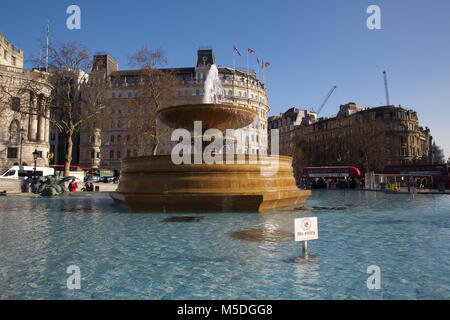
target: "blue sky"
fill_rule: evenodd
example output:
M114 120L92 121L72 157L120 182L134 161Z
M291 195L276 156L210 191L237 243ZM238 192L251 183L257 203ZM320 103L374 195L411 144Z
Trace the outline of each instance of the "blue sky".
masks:
M106 51L117 60L121 69L127 69L127 58L144 43L151 48L163 47L171 67L194 66L196 50L201 46L211 46L215 52L217 64L228 66L233 64L232 48L235 43L243 56L237 63L239 67L246 68L245 51L249 46L272 65L265 71L271 115L280 113L292 106L304 108L318 107L333 84L338 86L320 115L327 116L336 115L339 105L351 101L361 106L376 106L385 104L385 98L382 71L387 69L391 103L415 109L418 113L420 125L430 127L437 144L445 148L446 156L450 156L450 0L431 0L427 1L409 0L383 1L379 0L253 1L215 0L183 1L102 1L28 1L16 0L13 5L0 12L0 30L7 39L25 52L25 56L39 55L38 39L49 18L51 39L82 40L91 51ZM66 7L76 3L81 9L81 30L67 30L66 25ZM381 30L370 30L366 28L367 7L374 4L381 8ZM256 61L251 58L250 67L255 68Z

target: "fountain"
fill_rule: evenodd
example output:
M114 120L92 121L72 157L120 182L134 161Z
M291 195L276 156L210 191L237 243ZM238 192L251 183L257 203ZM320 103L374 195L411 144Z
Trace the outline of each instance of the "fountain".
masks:
M128 206L133 210L157 212L267 212L279 207L284 207L304 203L311 193L309 190L299 190L296 186L292 166L292 158L287 156L269 155L231 155L232 163L228 162L230 155L215 155L228 160L210 164L202 160L200 164L193 161L175 165L170 155L142 156L122 160L121 177L117 191L110 194L113 199ZM158 114L159 119L170 127L192 130L195 121L202 121L202 138L206 130L214 128L223 131L227 129L236 129L248 126L258 116L257 112L247 107L221 103L223 91L216 66L212 65L205 83L205 103L173 106L162 109ZM200 154L188 154L191 160ZM277 170L271 171L275 162Z

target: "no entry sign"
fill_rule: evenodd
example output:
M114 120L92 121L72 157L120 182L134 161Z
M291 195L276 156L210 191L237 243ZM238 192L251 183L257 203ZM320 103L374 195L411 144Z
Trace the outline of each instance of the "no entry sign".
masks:
M302 217L304 218L299 218L295 219L295 241L299 241L312 240L318 239L318 230L317 217Z

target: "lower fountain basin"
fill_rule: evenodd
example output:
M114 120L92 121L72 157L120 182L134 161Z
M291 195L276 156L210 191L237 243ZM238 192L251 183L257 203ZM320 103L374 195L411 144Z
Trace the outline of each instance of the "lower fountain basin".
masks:
M305 202L312 191L306 190L299 190L296 185L291 164L293 158L285 156L254 156L253 164L249 155L245 155L243 163L237 163L236 155L234 164L227 164L225 158L222 164L187 164L175 165L171 160L171 155L136 157L123 160L122 164L121 177L117 191L110 194L113 199L125 204L134 210L153 212L267 212L276 208L297 205ZM278 168L270 177L264 174L276 158L278 158Z

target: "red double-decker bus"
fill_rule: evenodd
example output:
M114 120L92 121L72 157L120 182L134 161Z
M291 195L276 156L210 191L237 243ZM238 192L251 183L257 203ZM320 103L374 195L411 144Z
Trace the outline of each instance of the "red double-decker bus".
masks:
M388 165L384 167L383 174L388 174L410 176L431 176L433 180L432 181L432 185L436 186L440 183L445 183L446 187L450 189L449 168L449 164L409 164L407 165Z
M301 177L306 179L311 178L345 178L343 177L352 178L357 178L361 176L360 170L358 168L351 166L334 166L332 167L304 167Z

